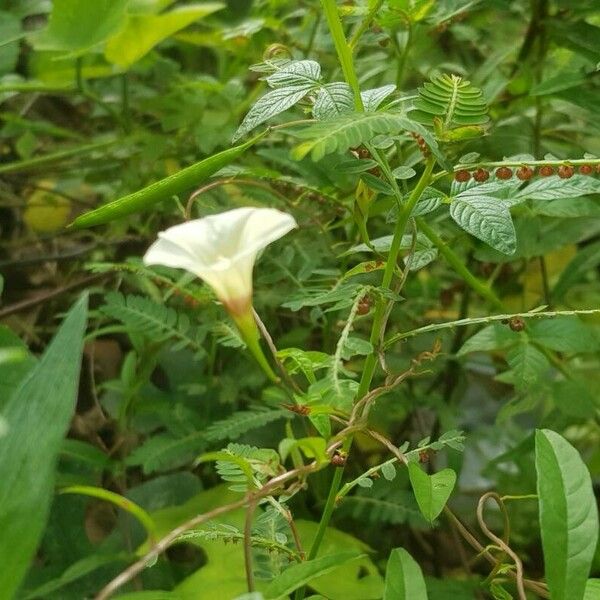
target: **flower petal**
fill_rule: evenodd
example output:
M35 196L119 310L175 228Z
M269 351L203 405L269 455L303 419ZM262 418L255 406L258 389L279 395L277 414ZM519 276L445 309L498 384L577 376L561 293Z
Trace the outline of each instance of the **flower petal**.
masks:
M201 278L212 287L217 295L228 307L249 305L252 293L252 272L257 253L269 244L298 226L292 216L277 209L244 207L177 225L159 234L159 238L149 249L143 258L146 265L157 264L184 269Z

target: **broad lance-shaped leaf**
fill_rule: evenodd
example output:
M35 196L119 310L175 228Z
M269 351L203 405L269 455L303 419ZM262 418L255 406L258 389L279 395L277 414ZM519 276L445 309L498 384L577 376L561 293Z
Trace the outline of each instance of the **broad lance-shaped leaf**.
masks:
M424 517L431 523L436 519L443 509L453 490L456 480L456 474L453 470L448 468L431 475L424 472L417 463L410 462L408 466L410 480L417 503Z
M10 399L2 414L8 426L8 432L0 442L0 527L1 534L0 553L0 597L12 598L28 568L33 557L45 524L53 491L55 465L62 441L73 413L78 387L80 365L87 314L87 297L83 297L72 308L41 359L26 377Z
M392 550L386 568L385 588L384 593L383 600L428 600L427 592L424 579L420 568L418 564L406 550L402 548L397 548Z
M278 600L286 597L295 590L305 585L314 579L327 573L349 561L360 558L365 555L356 551L347 551L328 555L311 560L299 563L295 563L284 571L270 583L264 591L265 600Z
M586 584L598 538L598 513L590 475L578 452L558 433L547 429L536 431L535 459L536 463L539 512L546 578L552 600L583 600Z
M509 255L514 253L516 249L516 235L509 209L502 201L494 197L469 195L465 196L459 195L454 198L450 206L450 215L459 226L466 231L502 253Z
M127 69L142 58L156 45L197 20L225 7L223 3L210 3L187 5L159 15L147 14L127 15L125 27L107 41L105 55L108 61L121 67Z
M48 50L64 52L74 56L80 55L97 45L103 42L123 24L128 0L95 0L91 2L87 0L52 0L52 10L47 27L39 33L33 34L32 39L34 46L37 50Z

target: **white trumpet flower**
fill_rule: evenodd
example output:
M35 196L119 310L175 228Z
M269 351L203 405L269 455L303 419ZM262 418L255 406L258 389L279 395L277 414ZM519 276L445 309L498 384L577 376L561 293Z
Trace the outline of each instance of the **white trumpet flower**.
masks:
M160 265L184 269L200 278L210 286L233 318L250 349L255 355L258 344L258 333L252 312L252 274L257 255L268 245L286 234L298 225L291 215L275 209L246 207L232 210L177 225L159 233L157 241L153 243L144 256L142 261L147 265Z

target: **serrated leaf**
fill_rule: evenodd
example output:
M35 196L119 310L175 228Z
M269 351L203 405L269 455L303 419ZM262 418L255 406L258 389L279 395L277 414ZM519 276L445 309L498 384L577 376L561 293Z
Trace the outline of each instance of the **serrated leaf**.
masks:
M533 345L524 340L516 347L510 349L507 354L507 361L511 368L512 374L512 381L517 389L522 390L528 390L539 382L547 372L550 366L549 362L545 355Z
M407 551L402 548L396 548L391 551L386 568L385 586L383 600L428 600L427 591L422 573L418 564Z
M560 316L545 320L535 321L529 327L528 332L530 339L550 349L560 352L574 353L581 352L596 352L600 346L600 343L598 339L592 332L589 327L576 316Z
M408 466L409 476L414 493L421 512L426 519L431 523L436 519L443 509L453 490L456 480L456 473L451 469L444 469L432 475L425 473L417 463L411 462Z
M313 116L319 120L331 119L340 115L349 113L353 111L354 105L353 95L350 87L347 83L341 82L335 82L319 87L313 108Z
M550 200L535 201L531 207L534 214L539 215L564 218L593 217L600 217L600 202L593 198L580 197L578 198L562 198Z
M598 513L590 475L578 452L558 433L546 429L536 431L535 442L535 458L537 477L537 488L546 580L553 600L583 600L585 589L598 538Z
M525 187L517 192L516 198L539 200L551 200L563 198L573 198L589 194L600 193L600 180L593 177L580 175L575 175L569 179L563 179L556 175L552 176L536 179L531 182Z
M516 233L508 207L496 198L487 196L469 196L461 197L460 195L454 198L450 206L450 215L458 225L466 231L497 250L508 255L514 254L516 250Z
M361 97L365 111L368 112L372 112L376 111L384 100L395 91L396 87L393 83L376 88L367 90L361 92Z
M252 107L237 130L233 138L234 142L253 129L262 123L293 106L298 102L312 89L312 85L308 84L302 84L300 85L278 88L271 91L260 98Z
M289 62L266 78L267 83L273 88L298 87L314 87L319 85L321 74L321 68L318 62L310 60L301 60Z
M472 352L478 352L503 349L506 349L519 342L519 336L505 325L494 323L482 329L466 341L457 353L457 356L462 356Z

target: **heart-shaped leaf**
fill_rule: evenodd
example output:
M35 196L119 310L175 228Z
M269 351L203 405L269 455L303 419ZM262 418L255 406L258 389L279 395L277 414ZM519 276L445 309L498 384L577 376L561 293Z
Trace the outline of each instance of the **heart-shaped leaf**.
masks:
M411 484L419 507L423 515L429 522L433 522L442 511L453 489L456 482L456 473L451 469L445 469L430 476L422 470L417 463L409 463L408 467Z

